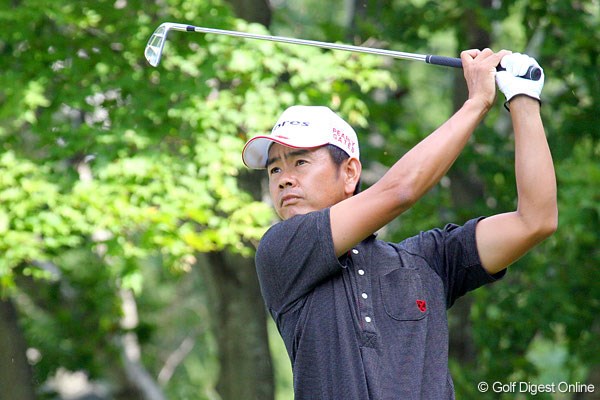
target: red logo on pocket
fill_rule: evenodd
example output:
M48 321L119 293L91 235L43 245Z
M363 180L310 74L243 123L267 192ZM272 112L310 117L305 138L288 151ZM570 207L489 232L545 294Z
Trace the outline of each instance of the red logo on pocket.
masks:
M425 300L416 300L417 307L418 307L420 311L424 313L427 309L427 305Z

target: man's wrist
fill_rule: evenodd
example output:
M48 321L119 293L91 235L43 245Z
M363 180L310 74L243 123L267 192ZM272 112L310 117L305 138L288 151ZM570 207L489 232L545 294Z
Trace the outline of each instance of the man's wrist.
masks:
M469 111L477 113L481 119L490 109L492 105L483 100L475 98L470 98L463 104L463 108Z
M518 94L514 96L509 100L505 104L505 106L509 111L513 109L513 107L523 108L527 108L533 110L539 110L541 106L541 100L535 97L530 96L526 94Z

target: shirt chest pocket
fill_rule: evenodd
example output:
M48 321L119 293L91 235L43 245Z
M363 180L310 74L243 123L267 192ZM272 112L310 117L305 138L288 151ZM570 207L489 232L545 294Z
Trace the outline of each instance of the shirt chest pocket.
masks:
M399 321L413 321L423 319L428 313L428 307L426 295L421 278L417 270L413 269L399 268L388 273L380 277L381 295L385 311L389 317Z

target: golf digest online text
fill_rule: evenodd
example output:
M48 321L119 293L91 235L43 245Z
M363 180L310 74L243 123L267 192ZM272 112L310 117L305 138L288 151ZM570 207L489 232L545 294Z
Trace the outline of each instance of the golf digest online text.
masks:
M586 384L578 382L574 383L562 382L545 384L541 384L519 381L505 382L496 381L492 383L484 382L478 382L477 388L481 393L485 393L491 391L495 393L513 393L528 394L534 396L540 393L595 393L595 388L593 384Z

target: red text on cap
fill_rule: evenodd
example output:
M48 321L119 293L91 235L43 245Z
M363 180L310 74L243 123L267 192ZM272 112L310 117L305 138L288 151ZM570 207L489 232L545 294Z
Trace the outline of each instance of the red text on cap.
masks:
M333 139L343 145L347 147L350 151L350 152L354 153L355 149L354 151L355 142L351 139L342 131L336 128L333 128Z

